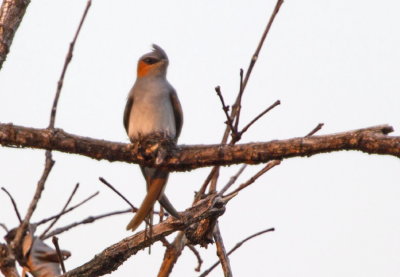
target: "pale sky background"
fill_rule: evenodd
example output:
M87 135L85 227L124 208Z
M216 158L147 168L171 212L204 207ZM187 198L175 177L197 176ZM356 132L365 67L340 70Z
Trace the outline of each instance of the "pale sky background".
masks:
M224 128L224 116L213 88L219 84L228 103L235 98L238 88L239 67L246 68L273 9L276 1L116 1L94 0L78 41L59 102L56 126L74 134L113 141L128 142L122 123L122 116L127 94L136 77L137 58L150 50L151 43L157 43L165 49L170 58L169 79L177 91L183 106L185 120L180 144L206 144L219 142ZM287 160L271 171L229 203L220 224L227 250L252 233L274 226L276 231L257 238L244 245L230 257L234 276L319 276L400 277L400 159L357 152L342 152ZM320 122L326 123L319 135L389 123L396 129L395 135L400 135L400 49L400 2L396 0L370 1L287 0L281 8L257 63L244 96L242 123L246 123L261 111L278 99L283 103L261 120L245 135L242 142L263 141L303 136ZM0 122L42 128L47 126L53 97L69 43L74 34L86 2L74 0L36 0L31 3L14 40L11 51L0 73ZM52 215L60 210L77 182L81 183L74 204L100 189L99 196L78 210L60 219L58 227L90 216L127 208L126 204L97 180L103 176L138 206L145 194L144 181L137 166L132 164L100 162L85 157L54 152L55 163L33 221ZM88 260L108 246L130 235L125 228L132 215L122 215L77 228L59 236L61 247L72 251L72 256L66 263L67 269L72 269ZM22 149L0 148L1 186L5 186L15 197L21 212L25 213L44 165L44 151ZM210 169L172 174L166 193L179 211L186 209ZM152 255L142 251L125 262L112 276L156 276L165 249L158 243L152 247ZM198 265L194 255L187 250L175 266L172 276L199 276L193 269ZM10 228L16 226L17 220L8 198L0 193L0 221ZM207 250L201 249L204 270L217 260L214 246L210 244ZM223 168L220 187L237 171L238 166ZM253 175L262 165L249 167L239 180L239 185ZM223 276L219 267L209 276Z

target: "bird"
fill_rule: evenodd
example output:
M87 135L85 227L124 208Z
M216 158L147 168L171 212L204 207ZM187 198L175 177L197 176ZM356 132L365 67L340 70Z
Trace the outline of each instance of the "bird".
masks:
M123 120L124 126L129 138L132 142L144 137L154 135L161 135L169 138L176 142L181 132L183 123L183 114L181 105L175 90L166 78L169 61L167 54L160 46L153 44L152 51L140 57L138 61L137 70L137 78L131 90L130 90L124 112ZM169 176L169 172L163 169L141 166L140 167L146 182L147 188L147 193L141 205L132 219L125 229L134 231L152 211L154 205L157 200L167 211L171 215L176 218L180 218L178 213L164 193L164 190Z

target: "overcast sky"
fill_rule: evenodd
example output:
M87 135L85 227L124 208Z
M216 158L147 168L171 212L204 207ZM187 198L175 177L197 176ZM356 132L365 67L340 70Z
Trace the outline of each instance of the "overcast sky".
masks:
M156 43L165 49L170 59L168 78L177 91L183 107L185 120L180 140L181 144L200 144L219 143L226 121L213 87L220 85L227 102L232 102L238 90L240 68L246 68L273 9L276 1L214 1L116 1L94 0L78 41L59 102L56 126L74 134L113 141L129 142L121 121L127 94L136 79L136 60L150 49L151 43ZM227 250L244 238L263 229L275 227L276 231L251 240L230 256L234 276L307 276L311 277L362 276L400 276L400 162L395 157L370 155L358 152L343 152L286 160L232 200L219 224ZM305 135L320 122L326 123L319 135L389 123L399 131L400 85L400 2L393 0L288 1L282 6L255 67L244 97L241 123L245 123L278 99L283 103L254 125L244 138L243 142L291 138ZM37 0L31 2L0 73L0 122L42 128L47 126L56 85L70 41L74 34L86 2L75 0ZM52 215L60 210L77 182L81 184L75 203L99 189L101 195L59 221L59 226L94 215L127 208L126 204L98 181L99 175L105 178L137 205L145 195L144 181L136 165L92 160L88 158L54 152L55 163L33 221ZM72 257L65 263L68 270L87 261L108 246L130 235L125 229L131 214L107 219L85 226L78 227L59 237L61 247L72 251ZM21 212L25 212L43 168L45 152L36 150L0 148L1 186L5 186L15 197ZM205 168L171 175L166 193L179 211L187 208L210 169ZM125 262L112 276L156 276L165 250L158 242L152 249L152 254L142 251ZM197 276L193 269L197 266L195 256L187 250L175 266L172 276ZM17 225L17 219L5 194L0 194L0 221L11 228ZM200 250L206 270L217 259L214 245ZM238 165L222 169L220 187L238 170ZM240 179L238 184L245 181L263 166L250 166ZM222 276L222 271L218 268L209 276Z

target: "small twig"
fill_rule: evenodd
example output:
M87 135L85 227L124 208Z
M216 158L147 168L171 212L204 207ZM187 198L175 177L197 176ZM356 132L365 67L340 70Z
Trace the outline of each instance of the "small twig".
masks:
M216 94L218 95L222 105L222 108L224 112L227 119L227 121L225 122L229 127L231 129L231 133L233 137L236 133L237 132L233 125L232 119L229 114L229 106L226 105L223 97L221 91L220 86L215 87Z
M213 167L209 174L203 183L203 184L198 192L196 193L195 198L193 202L193 204L200 200L203 195L204 195L208 185L212 179L219 167L215 166L216 167Z
M43 238L51 229L59 219L65 211L67 208L72 199L76 192L79 187L79 183L77 183L74 188L66 203L57 217L55 217L53 221L51 223L40 236L40 239L44 239Z
M251 239L266 233L269 232L275 231L275 229L274 228L271 228L264 230L254 234L237 243L227 254L228 256L230 255L236 250L243 245L243 244ZM208 275L220 262L220 261L215 262L210 268L204 271L199 277L204 277Z
M6 231L7 234L9 231L5 224L1 223L0 222L0 226Z
M99 177L99 180L113 191L119 196L131 207L133 211L137 211L137 209L125 196L116 189L108 182L102 177Z
M23 237L28 227L31 218L36 208L38 202L44 189L45 183L50 172L55 162L52 160L51 151L47 150L45 154L46 156L45 167L41 177L37 184L36 190L33 198L29 206L28 210L24 219L18 228L14 239L11 244L11 246L16 254L21 252L14 250L20 249L22 242Z
M271 27L274 20L280 8L284 1L282 0L278 0L273 11L265 30L262 36L254 54L253 55L247 70L246 73L243 83L242 90L244 90L245 89L247 84L253 68L257 60L262 47Z
M33 224L37 226L38 226L48 222L48 221L53 220L53 219L63 215L72 211L90 200L99 194L98 190L97 192L91 195L79 203L58 214L57 214L45 219L43 219L40 221L36 223Z
M235 125L235 130L238 130L239 126L240 115L241 109L241 103L243 92L243 74L244 72L242 68L240 70L240 78L239 91L236 103L235 104L232 109L236 110Z
M234 144L237 140L235 139L240 139L243 134L258 120L267 113L277 106L281 104L280 100L278 100L275 102L270 106L262 112L257 116L240 131L236 137L232 136L232 142L229 144Z
M64 263L63 256L62 256L58 241L58 238L55 236L53 236L52 241L56 249L57 254L58 256L59 262L61 266L63 274L67 273L66 272L65 266Z
M271 15L267 25L264 31L257 47L251 59L248 67L246 71L246 74L243 80L241 87L234 105L235 109L232 109L232 112L231 117L235 119L237 115L237 111L242 99L243 93L246 87L251 74L257 60L266 38L268 34L276 16L278 13L280 8L283 3L283 0L277 0L275 7Z
M224 197L228 197L239 192L240 191L253 183L260 177L265 173L277 165L278 165L282 162L279 160L275 160L268 162L265 167L264 167L258 172L253 176L246 182L242 184L236 189L230 193L224 196Z
M197 250L193 245L188 244L187 247L193 252L196 257L198 262L198 266L194 269L196 272L200 272L203 261L201 257L199 252Z
M71 61L72 60L74 47L82 26L83 24L89 9L91 5L91 0L88 0L86 6L79 24L74 37L72 41L69 45L69 49L65 59L64 65L59 79L57 84L57 88L56 93L51 111L50 119L49 128L52 129L54 128L55 120L57 109L58 102L63 84L66 71L67 71L68 66Z
M225 277L231 277L233 276L232 271L230 264L230 262L227 254L225 248L218 224L217 222L213 234L213 236L216 244L217 252L218 257L223 269Z
M241 166L239 170L235 175L231 177L228 183L219 191L218 196L220 196L224 194L236 181L241 174L247 166L246 164L245 164Z
M45 236L43 240L49 239L48 238L53 236L58 235L75 227L80 225L92 223L95 221L103 218L126 213L130 213L132 209L127 209L125 210L117 211L104 214L96 216L90 216L85 219L78 222L72 223L63 227L58 228L54 230Z
M321 129L324 125L324 123L319 123L312 131L305 136L305 137L309 137L313 135Z
M233 120L239 120L236 119L237 113L238 108L241 104L243 93L246 87L254 66L257 60L262 47L277 14L280 8L283 3L283 0L278 0L268 22L266 28L252 57L249 65L247 69L245 77L241 83L239 92L232 109L230 116ZM219 173L219 167L217 167L213 174L214 174L212 178L210 188L210 193L215 192L216 188L216 184L218 179ZM226 127L221 144L226 144L230 131L230 127L226 125ZM238 137L237 141L241 139Z
M20 224L21 222L22 224L22 219L20 214L16 203L14 199L11 194L10 194L6 188L2 187L1 189L8 195L11 201L14 208L16 214Z

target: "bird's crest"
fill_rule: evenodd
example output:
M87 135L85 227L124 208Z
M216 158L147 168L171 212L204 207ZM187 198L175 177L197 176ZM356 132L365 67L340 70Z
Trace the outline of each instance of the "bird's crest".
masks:
M165 59L168 60L168 57L166 53L161 47L156 44L152 44L153 50L151 53L157 56L157 57L161 59Z

